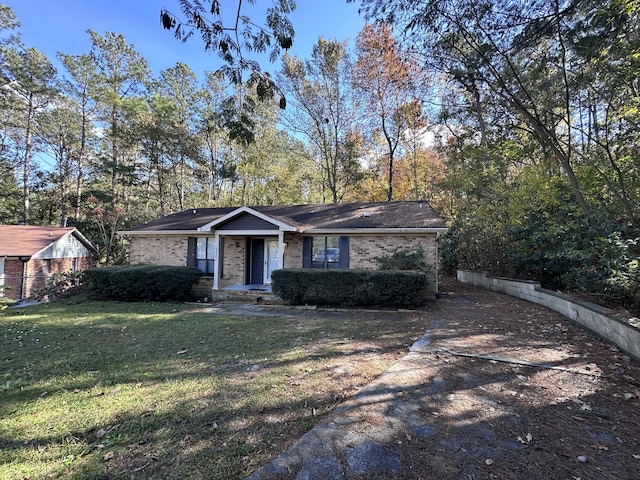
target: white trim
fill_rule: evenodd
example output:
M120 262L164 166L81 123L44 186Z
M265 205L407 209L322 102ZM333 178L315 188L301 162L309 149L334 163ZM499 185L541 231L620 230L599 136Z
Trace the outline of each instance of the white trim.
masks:
M5 261L6 257L0 257L0 295L4 295L4 287L5 275L4 271L5 267Z
M278 269L284 268L284 253L285 249L284 240L285 231L281 230L251 231L224 231L216 230L213 232L217 248L215 258L216 265L214 269L214 273L212 290L219 290L220 272L220 266L224 260L220 258L220 251L224 249L219 249L220 239L224 237L239 236L247 238L251 238L256 237L265 239L265 255L266 253L266 237L272 238L277 237L278 243ZM247 253L245 250L245 256Z
M31 253L31 258L39 258L39 255L43 253L53 245L57 243L70 236L74 237L79 243L83 244L90 254L95 254L96 251L95 248L90 241L85 238L78 230L74 228L74 229L61 236L55 240L52 240L50 243L40 250L32 254Z
M437 234L446 232L449 228L437 227L432 228L364 228L342 229L308 229L300 232L307 235L327 235L331 234L348 235L356 235L360 234L364 235L379 234L389 235L390 234Z
M231 236L254 237L262 237L267 236L274 237L279 236L280 232L284 232L280 230L218 230L213 231L208 234L215 233L221 236Z
M218 248L220 247L220 232L216 231L214 235L214 240L216 247L214 271L214 276L212 290L218 290L219 288L220 266L221 265L220 258L220 251L225 249Z
M244 206L237 209L198 228L198 232L211 231L216 226L226 222L244 213L249 214L274 225L278 226L278 229L284 231L296 231L296 228L257 211L249 207ZM255 234L252 232L247 234Z
M434 234L432 233L440 234L448 231L448 227L410 228L412 227L400 228L363 228L341 229L316 229L312 228L304 230L292 229L290 230L281 230L279 231L298 233L310 235L315 234L321 235L332 234L354 235L359 234ZM169 230L139 231L118 231L117 235L152 236L157 235L206 236L211 234L211 231L193 230ZM275 235L278 230L226 230L220 231L227 235L248 236Z
M157 230L153 231L141 230L134 231L116 231L117 235L124 235L145 236L162 235L201 236L205 236L212 232L200 232L196 230Z

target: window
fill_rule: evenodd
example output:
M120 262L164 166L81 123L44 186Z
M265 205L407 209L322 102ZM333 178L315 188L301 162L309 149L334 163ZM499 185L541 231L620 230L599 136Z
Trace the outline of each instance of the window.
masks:
M305 237L303 241L303 268L349 268L349 237L328 236L326 237Z
M339 237L314 237L312 241L312 268L338 268L340 265L340 256Z
M213 274L215 266L215 255L216 251L215 244L215 239L213 238L201 237L203 238L197 238L196 243L196 265L199 270L206 274Z

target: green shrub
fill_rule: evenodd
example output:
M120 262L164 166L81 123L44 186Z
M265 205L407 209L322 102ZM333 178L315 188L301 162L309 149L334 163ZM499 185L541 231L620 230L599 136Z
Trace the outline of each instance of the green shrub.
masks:
M282 269L272 273L272 286L274 294L291 304L311 304L348 307L363 306L406 308L424 305L427 299L428 276L424 273L392 270L383 271L330 269L326 270L304 269Z
M407 308L424 305L426 299L428 283L427 279L428 277L425 273L404 271L385 270L370 273L370 277L369 294L373 303L377 305L398 308Z
M69 272L54 272L42 285L34 294L34 298L40 301L46 298L50 301L57 299L70 297L81 293L83 289L82 276L84 272Z
M202 274L198 269L190 267L162 266L151 265L138 265L134 266L117 266L101 268L91 268L83 272L83 278L89 289L101 298L125 301L182 301L191 299L193 286L198 280Z
M374 260L380 270L422 271L427 274L433 273L433 269L432 265L428 263L425 252L422 246L418 246L415 250L405 249L397 249L390 255L379 257L374 257Z

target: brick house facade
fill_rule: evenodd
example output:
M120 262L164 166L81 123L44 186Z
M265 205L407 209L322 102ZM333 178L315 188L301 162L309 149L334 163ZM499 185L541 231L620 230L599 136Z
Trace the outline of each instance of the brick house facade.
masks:
M241 285L250 286L269 285L271 271L280 268L332 268L377 269L375 258L389 255L398 250L412 250L422 249L433 267L433 294L437 292L438 235L446 231L446 226L429 205L421 202L376 203L218 208L187 210L118 232L130 239L130 264L185 265L198 266L205 274L205 281L215 290Z
M57 272L73 272L82 270L94 265L95 249L91 243L74 228L4 225L0 225L0 284L3 288L1 294L13 300L19 300L36 296L45 289L49 278Z

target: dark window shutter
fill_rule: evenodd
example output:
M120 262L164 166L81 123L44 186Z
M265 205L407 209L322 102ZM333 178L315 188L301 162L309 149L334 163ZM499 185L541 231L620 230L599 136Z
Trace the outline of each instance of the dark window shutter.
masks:
M340 237L340 268L347 269L349 268L349 237Z
M302 267L304 268L311 268L312 243L312 237L303 237L303 244Z
M187 237L187 267L196 267L196 237Z

